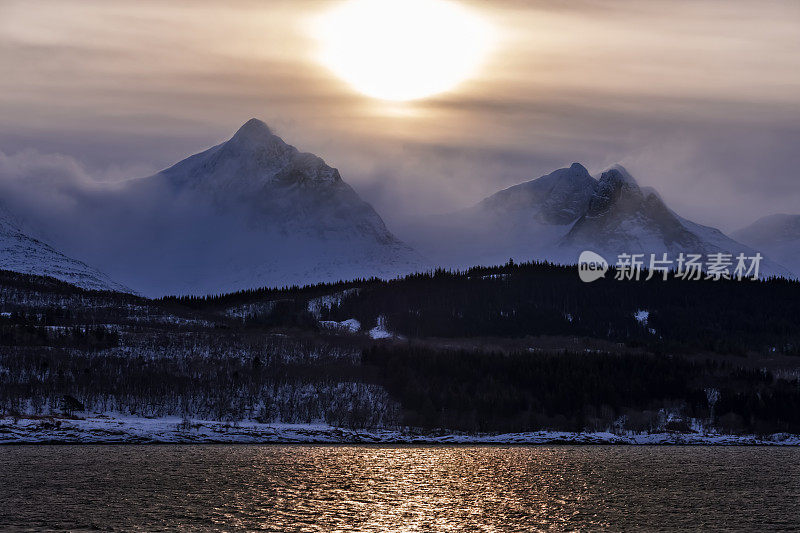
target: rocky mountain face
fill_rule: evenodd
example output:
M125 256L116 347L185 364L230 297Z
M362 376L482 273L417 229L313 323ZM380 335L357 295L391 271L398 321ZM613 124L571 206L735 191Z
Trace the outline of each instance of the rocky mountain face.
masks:
M381 218L370 205L362 200L349 185L342 180L338 170L327 165L321 158L309 153L303 153L272 133L266 124L253 118L242 126L229 141L186 159L149 179L166 182L173 190L183 193L194 192L206 200L210 200L219 211L245 215L251 227L284 233L299 232L304 237L342 241L357 241L372 245L384 245L395 249L397 253L408 251L386 228ZM357 254L359 250L348 250Z
M220 293L267 286L289 286L363 277L392 277L426 267L424 259L394 236L373 208L343 181L338 171L313 154L301 152L274 134L266 124L254 118L242 126L230 140L184 160L152 177L131 180L124 193L139 200L137 205L129 205L130 217L108 243L112 253L92 254L103 267L147 295Z
M735 239L763 252L779 263L792 271L795 276L800 277L800 215L776 214L761 218L752 224L733 233Z
M585 212L597 188L597 183L583 166L575 162L571 167L557 170L548 175L501 191L485 199L466 212L470 214L490 213L499 219L513 213L521 213L543 224L560 225L571 223Z
M549 257L553 252L554 245L567 234L576 220L585 213L598 184L581 164L575 163L571 167L557 170L543 177L514 186L498 192L469 208L453 213L428 217L403 229L403 239L437 264L450 267L465 268L470 266L504 264L509 258L519 261Z
M591 249L611 255L622 253L667 253L671 256L677 256L680 252L706 254L720 252L736 253L745 252L752 254L752 250L729 238L717 229L696 224L681 217L669 209L657 193L650 188L640 188L636 181L623 167L617 165L602 173L596 190L584 215L577 220L567 235L558 244L559 248L576 249Z
M29 274L48 276L67 282L86 289L131 292L128 288L114 281L104 274L82 262L67 256L45 243L27 234L13 219L8 213L0 209L0 269Z
M681 252L706 255L719 252L755 256L755 250L728 237L718 230L689 221L673 212L653 189L640 187L634 178L619 164L603 172L599 180L594 179L582 165L575 163L569 167L496 193L468 209L446 216L432 217L415 228L408 228L406 239L423 253L431 255L436 261L458 267L464 267L476 264L499 264L510 258L519 261L534 259L574 264L582 250L592 250L606 257L613 264L619 254L666 254L675 259ZM787 275L789 271L766 258L762 263L762 273ZM445 248L437 243L448 243Z
M27 235L7 219L0 227L0 268L49 275L91 288L130 288L147 296L224 293L259 287L278 287L368 277L389 278L437 266L461 268L535 259L573 265L582 250L596 251L613 263L619 254L681 253L706 254L718 252L755 254L754 250L717 230L694 223L675 214L652 189L642 188L622 166L611 167L596 180L580 163L501 191L462 211L424 219L405 229L403 236L421 255L390 232L379 215L342 178L340 172L315 155L302 152L280 139L261 121L253 119L244 124L230 140L188 158L152 176L130 180L102 190L83 211L45 221L47 239L63 253ZM798 217L768 218L739 233L742 239L798 272ZM767 259L762 264L762 273L792 276L789 270ZM93 265L125 285L118 284L86 264Z

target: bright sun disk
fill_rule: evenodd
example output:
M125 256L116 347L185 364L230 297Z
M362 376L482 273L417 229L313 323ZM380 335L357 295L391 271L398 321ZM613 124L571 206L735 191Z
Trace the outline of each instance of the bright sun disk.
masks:
M451 89L474 74L488 53L492 40L491 29L485 21L462 5L447 0L350 0L321 16L314 31L320 40L320 62L360 92L378 99L404 101L428 97Z

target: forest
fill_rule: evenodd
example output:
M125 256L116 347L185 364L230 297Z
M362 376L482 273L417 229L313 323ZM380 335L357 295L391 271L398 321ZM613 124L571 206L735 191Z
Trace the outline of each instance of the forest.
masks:
M554 429L569 431L603 431L613 428L653 432L666 429L690 431L687 420L696 420L731 433L798 433L800 429L800 386L797 379L778 378L768 371L738 368L735 364L706 361L699 362L663 355L629 355L602 353L490 353L458 350L445 351L414 347L376 347L365 350L363 363L377 368L386 388L402 404L404 420L407 425L431 428L447 427L470 432L518 432Z
M510 261L506 266L477 267L464 271L437 270L388 281L374 279L280 289L267 288L211 297L164 298L164 302L178 303L195 309L216 312L235 306L253 305L259 302L279 302L283 309L270 309L260 318L278 324L302 320L308 302L326 295L340 295L321 309L320 319L338 321L354 318L364 325L375 325L380 317L390 331L409 338L516 337L548 335L559 335L606 339L665 353L705 351L737 355L769 351L800 356L800 282L778 278L763 280L681 280L671 276L666 280L615 280L613 269L602 279L590 284L580 282L575 268L538 262L516 264ZM636 319L646 313L646 321Z
M0 416L81 416L86 413L210 420L319 423L348 428L400 427L421 431L509 432L542 430L587 431L688 432L715 429L729 433L800 433L800 283L778 279L755 282L617 281L608 278L588 285L580 282L574 268L537 263L511 264L460 272L438 271L387 281L373 279L284 289L262 289L209 297L171 297L154 300L126 294L87 291L47 278L0 272ZM347 319L355 328L336 327ZM371 334L380 325L381 336Z

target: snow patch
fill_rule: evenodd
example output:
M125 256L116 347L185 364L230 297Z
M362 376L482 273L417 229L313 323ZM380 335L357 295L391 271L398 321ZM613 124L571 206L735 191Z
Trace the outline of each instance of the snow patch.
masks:
M394 335L386 329L385 317L381 315L377 320L377 325L369 331L369 336L373 339L381 339L392 338Z
M354 319L348 319L340 322L334 321L320 321L320 326L326 329L337 330L342 332L351 333L357 333L361 328L361 324L358 320Z
M648 332L653 335L658 334L654 328L648 326L650 312L647 310L638 310L634 313L634 317L642 326L646 327Z
M694 445L755 445L800 446L800 435L776 434L762 437L751 435L724 435L712 433L689 433L577 432L543 431L504 434L422 433L407 429L352 429L319 423L306 424L260 423L255 421L227 422L200 420L183 420L176 417L151 419L138 417L111 417L104 415L95 415L77 419L0 419L0 444L27 444L60 443L82 444L117 443L141 444L148 443L393 443L420 444L637 444L642 445L673 444Z
M133 293L131 289L114 281L100 271L76 259L67 256L46 243L31 236L18 226L4 210L0 210L0 269L8 270L24 274L49 276L85 289L94 290L104 290Z
M351 288L331 294L308 300L307 308L309 312L319 319L323 309L331 309L332 307L340 305L345 298L353 294L357 294L359 290L358 288Z
M269 314L274 308L277 302L275 301L268 301L266 302L261 302L246 304L230 308L225 311L226 316L233 318L238 318L243 321L248 318L262 314Z

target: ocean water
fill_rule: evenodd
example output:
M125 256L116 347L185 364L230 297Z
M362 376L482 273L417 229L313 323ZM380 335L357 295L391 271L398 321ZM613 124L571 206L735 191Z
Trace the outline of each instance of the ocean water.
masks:
M586 530L738 530L747 531L800 529L800 449L755 447L581 446L498 447L430 446L198 445L124 446L0 446L0 530L28 529L32 530L203 531L477 531Z

